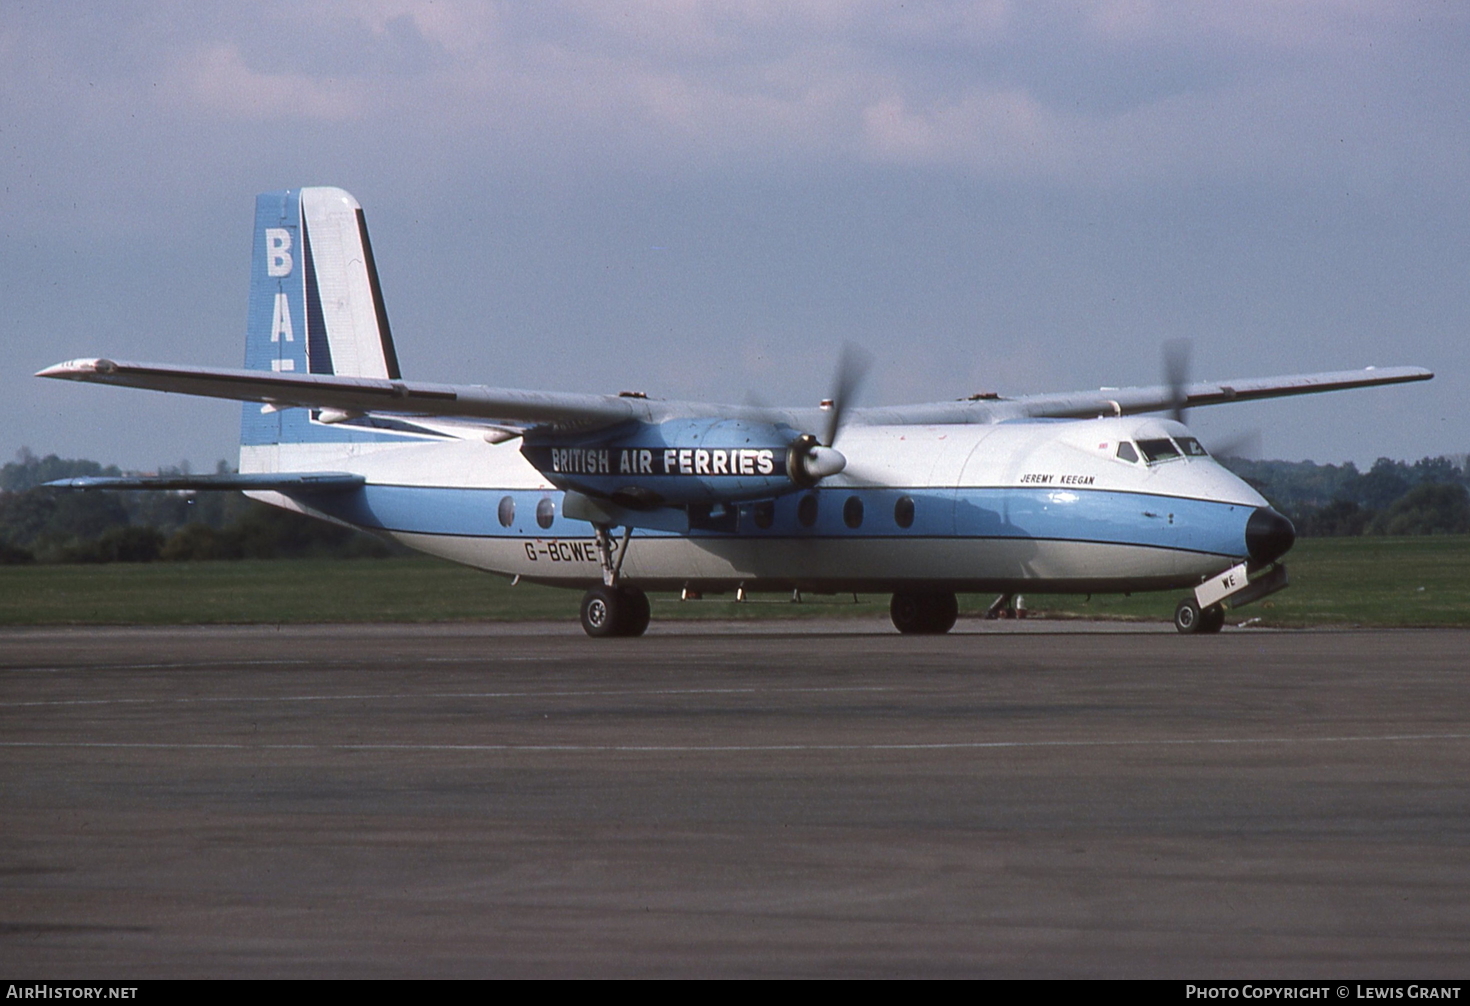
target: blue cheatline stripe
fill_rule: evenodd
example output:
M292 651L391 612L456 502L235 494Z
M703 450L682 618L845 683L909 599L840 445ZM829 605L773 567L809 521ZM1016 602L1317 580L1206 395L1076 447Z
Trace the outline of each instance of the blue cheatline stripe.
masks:
M738 534L692 531L691 538L812 540L952 538L1036 539L1144 546L1230 556L1245 555L1244 530L1254 506L1113 491L1012 488L933 490L882 489L822 489L815 524L803 528L797 517L798 502L806 493L779 498L770 529L760 529L743 513ZM292 493L311 507L364 528L420 534L514 539L592 535L591 525L561 516L562 492L548 491L369 485L358 490L325 495ZM858 529L845 526L843 504L854 495L863 501L864 519ZM914 522L902 529L894 521L894 506L902 496L914 500ZM537 508L544 499L552 502L554 517L549 528L538 525ZM509 526L500 524L500 503L507 496L513 501L514 514ZM638 536L669 537L672 533L639 529Z

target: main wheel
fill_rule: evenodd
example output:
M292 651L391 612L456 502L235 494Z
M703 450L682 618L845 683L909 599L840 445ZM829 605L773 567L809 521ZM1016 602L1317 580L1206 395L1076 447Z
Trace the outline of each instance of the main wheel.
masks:
M644 635L651 619L651 605L645 592L636 587L625 586L618 589L622 596L623 610L623 618L622 635L633 637Z
M624 597L619 591L604 585L599 585L587 591L583 598L580 611L582 626L587 635L596 638L606 638L622 635L624 615L627 606Z
M651 616L651 606L646 594L636 587L611 588L604 584L590 589L584 596L581 607L581 620L585 633L595 638L639 636L646 632Z
M1182 634L1194 634L1207 630L1203 629L1204 615L1193 597L1187 597L1179 602L1174 614L1174 623L1178 632Z
M953 593L943 592L898 592L893 595L890 606L890 613L893 624L902 634L943 634L948 632L956 622L958 613L957 599Z

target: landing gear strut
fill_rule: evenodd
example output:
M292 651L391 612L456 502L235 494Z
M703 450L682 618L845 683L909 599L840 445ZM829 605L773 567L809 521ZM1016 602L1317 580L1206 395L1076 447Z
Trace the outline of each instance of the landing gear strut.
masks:
M646 594L640 588L620 583L622 562L626 554L631 534L631 527L625 527L615 563L609 527L595 524L596 544L605 583L591 589L584 595L580 610L582 627L589 636L596 638L641 636L646 630L651 619L651 607Z
M890 613L894 625L902 634L945 634L952 628L957 620L958 608L956 595L946 592L900 592L894 594L890 606Z

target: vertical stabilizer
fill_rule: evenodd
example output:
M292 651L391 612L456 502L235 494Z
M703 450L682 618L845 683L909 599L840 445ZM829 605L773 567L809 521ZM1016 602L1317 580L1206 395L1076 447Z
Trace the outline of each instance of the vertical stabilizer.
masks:
M261 194L256 201L245 369L395 379L401 377L362 209L350 194L339 188L312 187ZM242 446L311 442L346 442L378 439L373 433L319 423L304 409L288 409L277 412L247 404L242 419Z

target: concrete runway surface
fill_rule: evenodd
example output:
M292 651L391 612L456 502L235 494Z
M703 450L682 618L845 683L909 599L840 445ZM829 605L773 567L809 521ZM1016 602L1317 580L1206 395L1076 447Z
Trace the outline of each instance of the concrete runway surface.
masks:
M876 621L656 625L645 639L589 641L572 624L0 630L0 967L24 979L189 976L1050 976L1464 978L1470 965L1470 634L1454 631L1227 632L1190 639L1153 627L965 622L948 638L901 638Z

